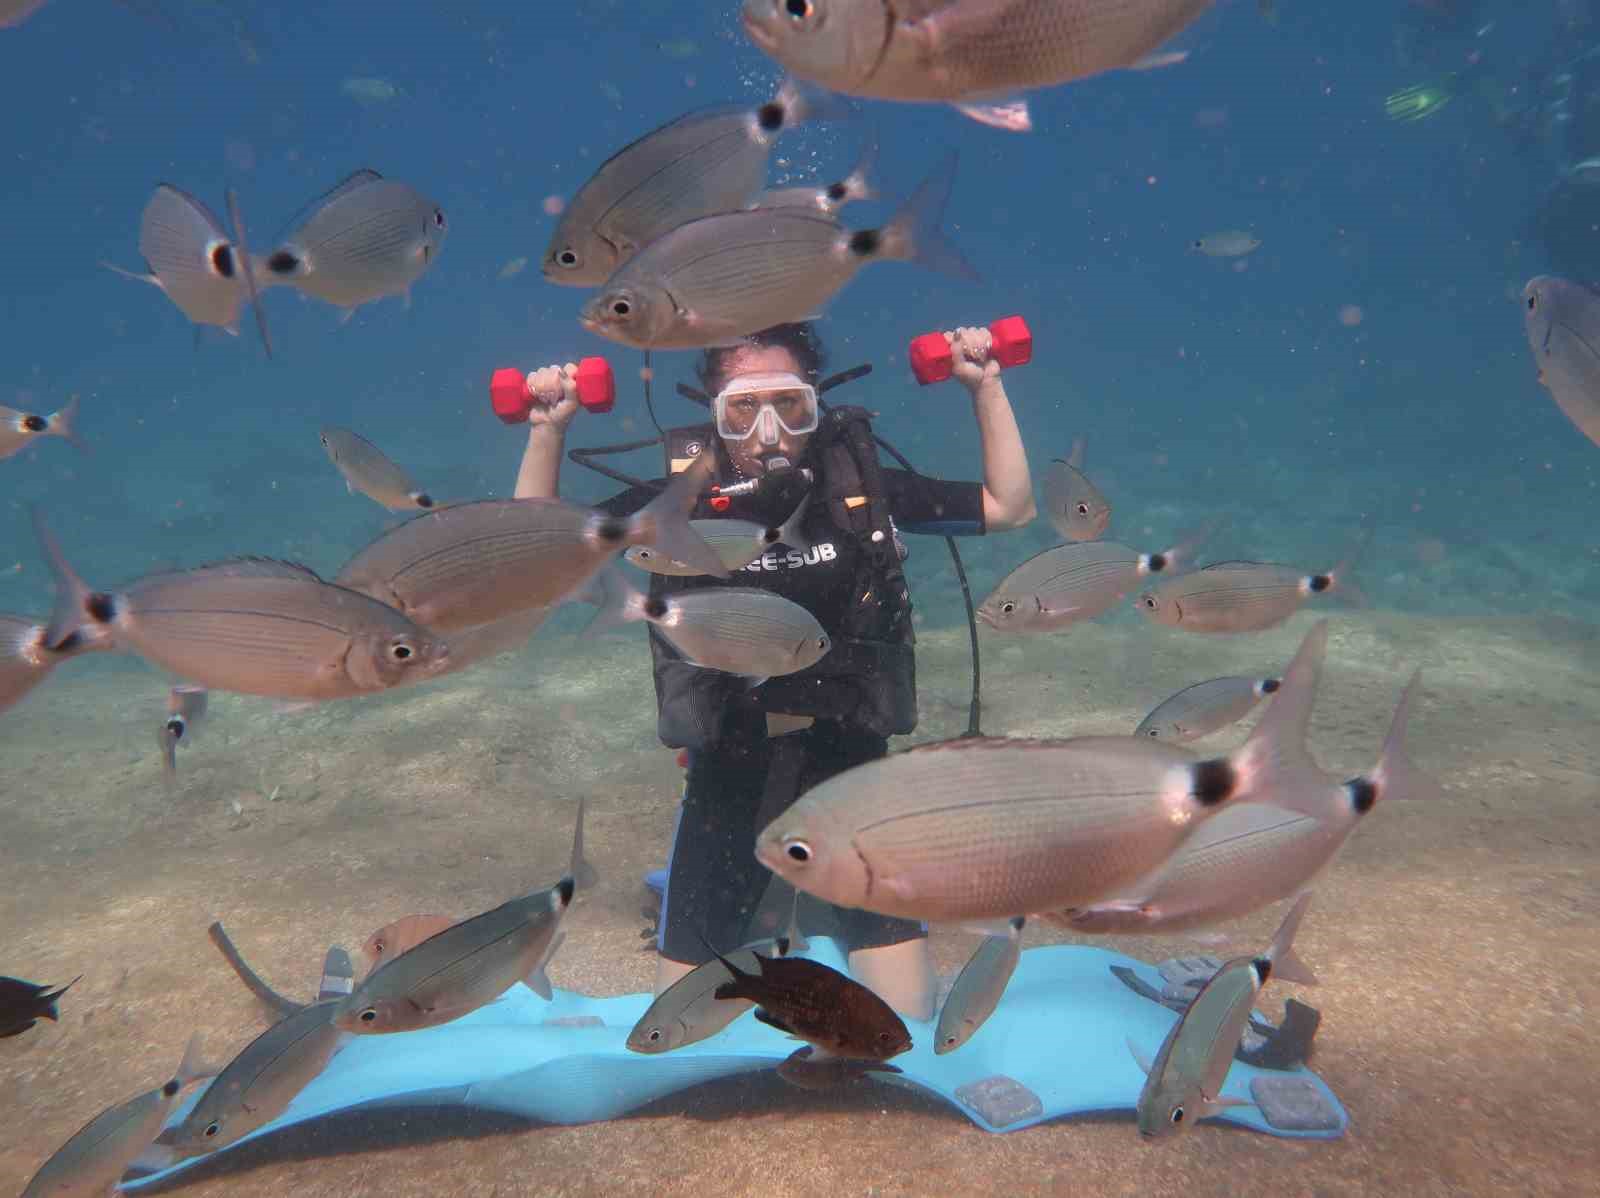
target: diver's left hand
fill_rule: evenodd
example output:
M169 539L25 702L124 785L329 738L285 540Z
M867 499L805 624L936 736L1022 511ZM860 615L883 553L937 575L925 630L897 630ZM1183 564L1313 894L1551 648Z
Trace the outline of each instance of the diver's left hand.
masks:
M989 355L990 335L987 329L963 327L944 335L951 345L953 353L952 374L974 394L984 382L1000 375L1000 364Z

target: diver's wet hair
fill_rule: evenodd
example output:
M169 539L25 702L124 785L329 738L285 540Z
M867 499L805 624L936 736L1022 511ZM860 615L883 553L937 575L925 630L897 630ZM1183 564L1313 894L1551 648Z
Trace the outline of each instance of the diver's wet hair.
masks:
M795 322L776 325L743 338L739 344L706 348L702 353L697 372L702 388L713 396L724 384L727 359L743 347L780 347L789 351L799 363L801 376L813 384L820 379L827 354L811 322Z

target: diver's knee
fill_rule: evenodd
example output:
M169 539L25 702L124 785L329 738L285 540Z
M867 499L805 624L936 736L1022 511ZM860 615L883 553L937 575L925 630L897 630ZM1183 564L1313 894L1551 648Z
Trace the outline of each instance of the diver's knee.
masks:
M855 978L881 997L902 1016L921 1021L932 1019L937 982L925 936L889 945L855 950L849 954L850 971Z

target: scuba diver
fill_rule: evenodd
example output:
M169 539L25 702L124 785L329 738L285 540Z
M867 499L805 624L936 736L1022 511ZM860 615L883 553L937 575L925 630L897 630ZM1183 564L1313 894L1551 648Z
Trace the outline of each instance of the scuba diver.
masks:
M674 837L657 938L657 994L712 956L780 929L796 897L753 856L757 833L813 784L887 753L888 736L909 734L917 724L912 619L900 532L967 536L1023 527L1036 516L1025 449L998 370L981 335L964 329L950 335L955 375L972 394L982 453L983 483L943 481L880 465L867 411L819 401L824 350L809 322L775 326L737 344L703 350L698 372L715 423L664 432L669 468L674 474L712 453L718 494L703 496L692 516L748 519L776 529L807 501L800 531L805 545L769 551L727 579L651 574L650 595L725 585L770 589L808 609L829 633L833 648L812 667L753 686L738 676L690 665L650 628L660 740L688 751L688 771ZM931 1019L937 988L923 924L857 910L829 908L855 977L909 1018ZM536 406L514 493L518 497L555 497L566 428L580 407L573 373L549 367L542 392L563 395L554 405ZM617 516L646 506L664 483L635 485L597 506ZM822 907L809 899L797 912Z

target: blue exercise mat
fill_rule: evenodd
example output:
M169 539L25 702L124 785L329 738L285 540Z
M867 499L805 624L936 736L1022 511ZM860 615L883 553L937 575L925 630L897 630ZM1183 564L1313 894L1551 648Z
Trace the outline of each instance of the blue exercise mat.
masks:
M445 1026L410 1033L353 1037L278 1119L237 1142L243 1143L287 1126L350 1108L395 1105L459 1104L563 1125L613 1119L672 1093L715 1079L775 1067L794 1052L799 1042L745 1014L707 1040L659 1056L634 1053L625 1048L625 1037L652 1001L647 993L596 999L557 988L548 1004L520 983L499 1000ZM1015 1131L1049 1119L1090 1112L1133 1110L1145 1079L1126 1046L1129 1037L1153 1058L1177 1015L1136 994L1109 972L1110 965L1126 966L1159 990L1164 982L1154 966L1098 947L1057 945L1026 949L998 1009L967 1044L943 1057L933 1053L934 1024L908 1020L915 1047L892 1060L902 1074L870 1074L873 1081L912 1087L945 1099L987 1132ZM1344 1134L1349 1117L1323 1081L1309 1070L1267 1071L1235 1061L1223 1091L1261 1105L1231 1107L1214 1118L1282 1137L1332 1139ZM805 955L842 970L845 960L833 940L815 936ZM205 1157L196 1157L124 1184L130 1190L184 1170ZM201 1086L178 1106L168 1125L179 1122L205 1089Z

